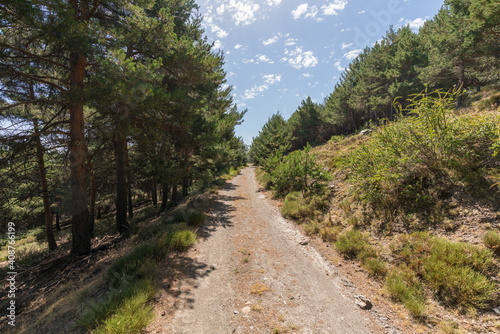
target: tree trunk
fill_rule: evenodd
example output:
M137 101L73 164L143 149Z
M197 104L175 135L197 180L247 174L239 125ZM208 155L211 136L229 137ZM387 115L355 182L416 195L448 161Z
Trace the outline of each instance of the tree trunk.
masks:
M160 208L160 213L165 211L167 204L168 198L169 188L168 184L163 184L162 187L162 202Z
M91 156L90 156L87 151L87 162L90 175L90 208L89 221L90 233L91 237L94 237L95 219L95 209L96 195L97 191L96 189L95 172L94 170Z
M57 231L61 231L60 222L60 214L57 210L55 214L56 216L56 225L55 227Z
M69 156L71 177L72 225L72 237L73 235L71 254L89 254L91 246L91 231L89 222L88 197L86 183L87 174L85 165L87 152L87 144L85 140L84 117L83 103L81 99L83 92L84 79L87 60L85 56L72 52L70 55L70 93L71 101L69 104L69 114L70 139Z
M122 235L127 235L129 230L127 219L127 191L128 191L125 168L126 164L125 159L126 157L127 141L125 137L118 135L117 136L114 141L115 164L116 172L116 197L115 201L116 209L116 221L118 232Z
M152 187L152 197L153 205L157 205L157 186L155 182L153 182Z
M53 251L57 249L57 245L54 237L53 230L53 217L51 211L50 204L48 187L46 175L46 171L44 161L44 155L42 143L39 134L34 137L36 145L36 152L40 176L45 217L45 224L46 228L47 240L49 248L49 251ZM33 122L35 134L38 134L39 132L38 120L35 118Z
M187 176L183 178L182 183L182 196L188 196L189 180L189 179Z
M172 194L171 203L171 207L174 207L178 202L178 197L177 184L178 183L174 182L172 188Z
M129 162L128 149L126 146L125 154L126 154L125 158L126 162L126 170L127 184L128 204L128 215L129 219L132 219L134 214L133 213L132 189L131 182L131 175L129 166Z

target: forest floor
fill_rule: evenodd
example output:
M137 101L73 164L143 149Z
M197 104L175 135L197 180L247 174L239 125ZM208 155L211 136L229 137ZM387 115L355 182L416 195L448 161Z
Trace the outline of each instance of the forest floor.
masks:
M357 296L364 293L347 276L343 269L328 259L332 247L304 236L297 225L282 218L278 208L280 204L267 196L257 184L253 167L247 167L236 177L223 186L210 209L206 223L199 231L199 242L189 252L178 257L159 269L158 277L159 295L155 303L156 320L147 328L147 333L193 333L197 334L254 333L402 333L393 311L387 304L379 305L372 299L373 307L366 311L356 305ZM316 248L323 248L325 255L321 254Z

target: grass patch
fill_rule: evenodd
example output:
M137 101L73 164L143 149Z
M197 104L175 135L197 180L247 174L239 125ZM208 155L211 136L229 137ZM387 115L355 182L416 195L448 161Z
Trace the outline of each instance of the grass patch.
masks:
M419 276L427 288L445 305L465 309L481 309L485 308L495 301L499 290L494 283L488 278L493 272L498 270L495 265L492 251L482 247L461 242L454 242L438 237L432 237L428 233L420 232L399 237L398 246L392 245L393 253L399 261L412 270L414 274Z
M321 215L328 207L330 200L330 196L329 191L323 190L322 191L306 193L305 195L300 192L290 192L285 198L284 204L281 208L281 213L285 218L289 218L298 221L303 221L307 218L313 219Z
M421 283L414 272L406 268L402 267L400 268L396 268L390 271L386 280L385 285L386 289L393 300L402 303L410 312L414 317L421 317L425 315L426 305Z
M196 242L196 235L188 227L186 223L165 225L161 224L154 224L152 228L165 231L161 236L148 243L141 244L128 254L115 261L107 270L104 281L111 289L101 301L89 306L83 313L77 321L78 325L85 330L90 330L94 333L141 333L153 317L152 307L149 303L156 293L156 287L154 283L154 277L158 262L165 258L170 250L184 250Z
M335 244L336 249L342 253L348 258L353 259L359 259L363 260L369 258L373 258L377 257L377 251L369 242L367 234L365 234L357 230L351 230L339 236L338 240Z
M140 333L149 322L153 315L151 306L146 304L152 299L156 291L154 283L149 279L142 279L134 282L119 290L110 292L104 300L90 306L78 319L77 324L83 328L90 329L95 329L92 333Z
M492 230L487 232L486 232L484 236L483 237L483 242L486 247L490 249L498 256L500 256L500 233L497 231Z

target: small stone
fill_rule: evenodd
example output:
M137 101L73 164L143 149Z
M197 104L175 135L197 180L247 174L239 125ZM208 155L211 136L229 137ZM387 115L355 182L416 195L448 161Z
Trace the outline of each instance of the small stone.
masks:
M298 243L301 245L307 245L309 242L309 240L305 239L303 240L302 240Z
M427 326L431 329L435 328L434 327L432 324L428 323L427 322Z
M242 310L243 315L244 314L246 314L250 313L251 309L249 306L245 306Z
M235 309L234 314L238 314L240 313L236 310Z
M372 304L370 300L365 297L361 295L357 295L359 296L355 296L356 300L355 302L357 306L364 310L368 310L372 308L373 305Z
M493 312L494 312L499 315L500 315L500 307L496 307L498 308L493 308Z

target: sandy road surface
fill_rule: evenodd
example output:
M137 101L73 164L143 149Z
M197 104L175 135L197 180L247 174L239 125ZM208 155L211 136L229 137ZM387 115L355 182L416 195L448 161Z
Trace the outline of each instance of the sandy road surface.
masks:
M192 253L183 279L170 289L176 291L175 311L170 316L158 319L152 333L187 333L200 334L253 333L272 333L279 329L281 333L370 333L360 310L351 300L344 296L335 268L321 257L315 249L306 243L306 239L293 225L282 218L277 209L258 189L253 167L248 167L223 187L209 214L207 222L201 233L202 237Z

